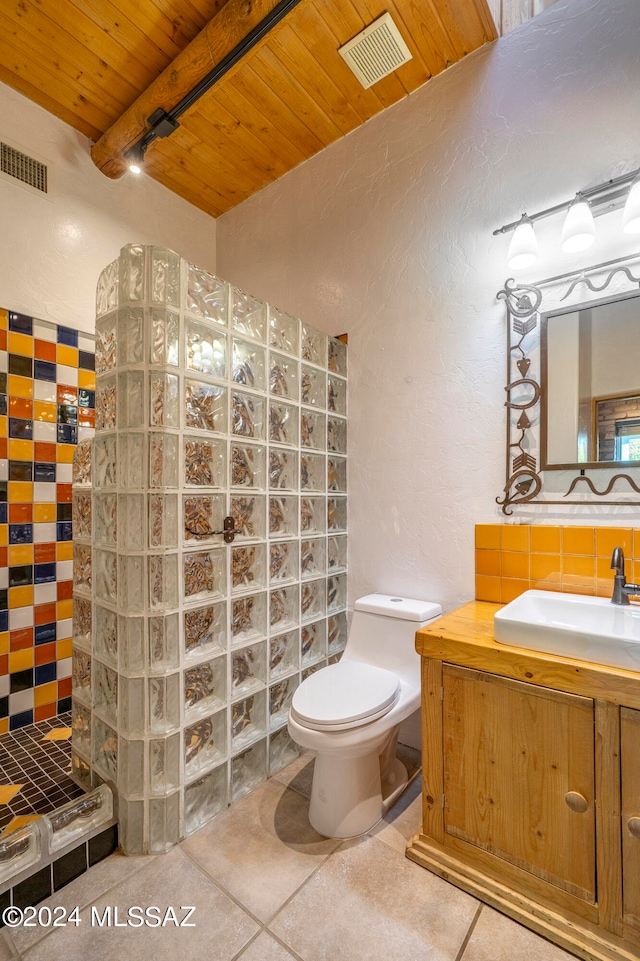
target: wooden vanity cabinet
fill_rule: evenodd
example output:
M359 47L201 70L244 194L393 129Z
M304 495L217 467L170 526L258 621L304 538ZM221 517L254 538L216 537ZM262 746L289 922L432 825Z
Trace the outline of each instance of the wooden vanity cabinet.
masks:
M640 957L640 674L513 648L494 642L493 616L499 605L476 601L418 632L415 643L422 658L423 770L423 821L421 831L408 843L407 856L588 961L637 961Z

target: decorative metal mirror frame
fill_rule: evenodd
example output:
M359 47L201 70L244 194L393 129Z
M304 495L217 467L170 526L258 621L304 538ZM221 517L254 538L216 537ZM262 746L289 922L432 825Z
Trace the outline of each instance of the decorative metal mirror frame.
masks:
M592 505L596 498L601 503L620 506L640 506L640 466L616 465L568 467L561 465L550 467L542 463L542 391L541 382L542 354L541 335L543 318L553 314L569 312L635 296L640 293L640 255L636 254L575 272L552 277L535 285L517 284L513 278L507 280L497 297L505 301L507 312L507 378L505 406L507 410L506 446L506 479L503 496L495 498L505 515L511 515L517 506L530 504L559 505ZM595 477L589 475L597 469Z

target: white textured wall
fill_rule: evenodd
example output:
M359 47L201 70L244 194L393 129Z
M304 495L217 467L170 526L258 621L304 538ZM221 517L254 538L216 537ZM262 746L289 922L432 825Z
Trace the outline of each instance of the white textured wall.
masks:
M218 220L218 273L332 333L350 333L350 599L374 589L434 598L449 607L473 596L473 525L498 519L494 499L504 485L504 315L494 296L506 278L506 238L492 238L491 230L529 210L543 209L640 162L640 127L637 122L637 92L640 87L640 4L635 0L561 0L554 7L492 45L481 50ZM553 240L535 275L544 276L574 267L577 261L559 253L560 219L543 228ZM594 245L592 262L617 255L623 247L615 232L611 246Z
M4 179L0 179L0 306L93 332L95 316L95 287L101 269L117 257L120 247L131 242L153 243L170 246L192 261L211 270L215 268L215 220L148 178L129 175L118 181L110 181L94 167L89 155L90 140L8 87L0 83L0 139L47 163L51 180L51 203Z

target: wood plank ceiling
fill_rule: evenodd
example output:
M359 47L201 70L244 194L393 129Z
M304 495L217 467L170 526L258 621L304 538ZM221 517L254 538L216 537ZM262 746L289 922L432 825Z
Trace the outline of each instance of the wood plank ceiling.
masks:
M146 154L144 172L215 218L421 86L429 79L497 35L486 0L303 0L289 14L180 119L180 127L168 138L153 142ZM225 43L235 8L256 17L261 0L230 0L225 11L226 0L0 0L0 79L97 142L159 77L168 79L163 95L153 102L145 117L158 105L169 111L179 98L164 103L176 74L173 62L183 50L181 64L205 38L211 58L199 75L209 72L216 63L215 49ZM412 54L412 60L365 91L336 50L387 10L392 15Z

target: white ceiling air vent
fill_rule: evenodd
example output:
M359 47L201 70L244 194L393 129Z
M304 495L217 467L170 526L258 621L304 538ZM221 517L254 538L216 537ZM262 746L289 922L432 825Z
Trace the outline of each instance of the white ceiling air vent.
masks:
M368 88L413 58L411 53L389 13L385 13L340 49L338 51L364 88Z
M0 142L0 172L4 179L11 179L18 181L20 185L41 194L48 194L48 168L44 163L22 152L16 148L4 142Z

